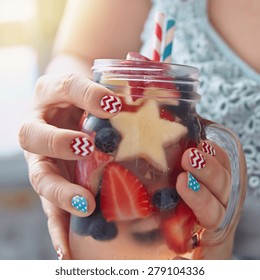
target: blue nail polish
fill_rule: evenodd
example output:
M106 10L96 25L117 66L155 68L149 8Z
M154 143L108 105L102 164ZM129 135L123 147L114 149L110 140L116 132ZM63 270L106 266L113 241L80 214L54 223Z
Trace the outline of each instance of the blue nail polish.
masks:
M200 185L198 181L188 172L188 187L192 190L196 192L198 192L200 189Z
M87 201L84 197L77 195L73 197L71 201L71 205L77 210L83 213L87 213Z

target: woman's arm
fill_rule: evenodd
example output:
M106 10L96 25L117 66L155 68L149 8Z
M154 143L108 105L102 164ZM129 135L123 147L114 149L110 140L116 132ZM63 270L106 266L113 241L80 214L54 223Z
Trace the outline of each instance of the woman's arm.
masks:
M129 1L125 0L69 0L65 10L64 15L59 28L54 47L53 52L54 59L50 63L47 72L55 71L60 73L69 72L78 72L91 76L90 68L95 58L125 58L129 51L138 51L141 45L141 41L140 36L150 8L150 0L133 0Z

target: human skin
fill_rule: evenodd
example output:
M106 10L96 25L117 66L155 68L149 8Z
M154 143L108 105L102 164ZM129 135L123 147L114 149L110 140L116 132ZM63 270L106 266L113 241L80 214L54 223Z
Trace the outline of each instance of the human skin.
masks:
M48 66L45 77L40 78L35 89L34 106L21 126L20 135L21 146L26 150L25 154L28 163L30 178L32 185L41 198L44 211L48 219L48 225L54 248L62 247L64 259L70 259L70 254L68 242L69 213L85 216L90 215L95 207L93 196L86 190L72 183L73 162L64 161L64 159L79 159L79 157L69 153L66 145L61 145L61 138L52 136L58 134L57 128L66 128L75 131L81 115L84 110L110 118L98 109L99 98L107 92L102 88L89 82L87 78L92 79L91 68L94 58L125 58L128 51L139 51L141 45L140 36L151 5L150 1L146 0L123 1L119 0L101 0L97 1L85 0L69 1L58 32L53 52L53 57ZM228 1L220 0L209 0L208 8L210 21L219 33L234 50L250 65L256 70L260 70L260 59L256 59L259 54L260 40L256 35L260 22L259 14L260 8L260 1L232 0ZM231 232L228 242L209 250L207 258L230 258L232 249L233 237L234 232ZM87 197L89 204L89 210L87 214L76 213L69 203L69 199L72 195L72 191ZM205 226L209 226L207 220L203 222L204 216L189 197L195 195L177 186L178 192L196 214L198 218ZM222 185L228 184L229 179L228 164L220 170ZM217 227L219 220L224 214L221 204L216 202L216 208L221 214L210 227ZM183 169L190 172L187 152L183 156ZM32 133L37 123L42 123L40 137ZM207 189L211 189L206 180L211 174L205 175L203 170L198 176L206 183ZM209 159L212 170L218 168L220 164L217 159ZM180 175L177 185L185 185L187 178L184 173ZM73 89L81 98L81 102L77 102ZM66 138L71 140L71 132L65 131ZM46 133L46 124L52 125L52 129ZM55 94L58 88L66 94ZM49 97L43 102L40 97L45 95ZM46 147L36 143L49 143ZM236 33L242 23L239 35ZM208 195L206 199L215 199ZM244 176L243 183L245 184L246 176ZM247 21L244 17L252 19Z

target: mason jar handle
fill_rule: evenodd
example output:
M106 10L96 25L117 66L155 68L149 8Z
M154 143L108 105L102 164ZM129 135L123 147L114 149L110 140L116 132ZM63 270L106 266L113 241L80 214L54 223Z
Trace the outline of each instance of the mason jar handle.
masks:
M231 189L228 204L226 209L226 213L222 222L219 226L217 230L211 230L205 229L201 235L200 246L214 246L223 243L228 237L235 229L239 219L243 206L246 194L246 184L247 180L245 159L243 151L240 143L237 136L230 130L221 125L204 120L201 122L205 122L203 126L205 131L205 135L206 139L211 140L222 148L227 152L230 161L231 167Z

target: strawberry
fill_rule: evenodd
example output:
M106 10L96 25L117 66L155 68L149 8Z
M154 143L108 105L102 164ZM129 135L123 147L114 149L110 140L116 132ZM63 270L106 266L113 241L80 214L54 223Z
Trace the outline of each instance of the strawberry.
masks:
M95 151L89 156L87 160L81 160L77 162L75 172L75 182L80 185L88 189L95 195L97 194L99 181L97 179L101 177L101 174L99 174L103 169L105 164L109 162L114 158L108 154L101 152L97 150L93 150Z
M173 114L173 113L166 109L162 108L160 111L160 118L168 120L172 122L176 120L176 118Z
M191 249L190 244L193 232L194 227L196 222L196 218L194 214L190 208L181 200L177 206L174 214L167 217L163 218L161 226L164 237L169 248L174 251L178 254L183 254L187 252Z
M150 206L150 199L148 194L145 188L137 178L127 169L117 163L113 162L107 165L104 170L103 174L103 178L101 186L101 197L100 199L102 212L107 221L121 221L130 220L147 217L151 211Z

